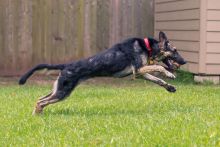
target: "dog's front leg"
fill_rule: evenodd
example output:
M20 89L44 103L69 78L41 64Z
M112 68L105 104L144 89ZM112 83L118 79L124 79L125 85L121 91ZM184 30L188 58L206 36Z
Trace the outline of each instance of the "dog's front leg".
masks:
M168 91L171 92L175 92L176 90L177 89L173 86L167 83L161 79L154 76L150 74L146 73L144 74L143 75L144 79L151 81L163 87Z
M174 75L170 72L166 70L163 66L159 65L147 65L149 66L145 66L141 67L138 71L139 72L137 73L142 75L146 73L159 72L163 73L163 74L169 78L174 79L176 78L175 75Z

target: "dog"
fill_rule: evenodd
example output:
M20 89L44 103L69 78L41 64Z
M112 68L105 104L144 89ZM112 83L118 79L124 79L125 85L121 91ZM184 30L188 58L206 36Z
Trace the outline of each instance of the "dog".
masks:
M73 62L66 64L51 65L47 64L40 64L36 66L29 71L20 78L19 83L21 85L25 84L26 81L35 71L43 69L54 70L60 70L60 73L56 81L55 80L53 91L49 94L43 97L38 100L35 108L33 113L36 114L42 113L44 107L50 104L58 102L69 96L76 86L81 82L94 77L115 77L120 78L125 77L131 75L141 75L146 80L148 80L160 85L170 92L175 92L176 88L162 80L150 74L152 72L160 72L164 73L168 77L174 79L175 77L172 73L166 70L163 66L159 65L149 65L150 59L156 60L157 59L162 60L163 63L166 64L169 69L172 69L174 64L182 65L186 63L184 59L179 54L175 48L171 46L164 32L159 32L159 41L152 38L130 38L120 43L119 43L108 49L91 57Z

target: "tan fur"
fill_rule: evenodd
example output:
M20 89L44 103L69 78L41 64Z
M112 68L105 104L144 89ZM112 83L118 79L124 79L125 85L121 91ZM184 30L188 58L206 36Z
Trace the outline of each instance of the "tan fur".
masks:
M146 73L159 72L163 73L164 75L170 78L174 79L175 77L173 74L166 70L163 66L159 65L148 65L150 66L145 66L141 68L138 70L138 74L141 74L142 75Z

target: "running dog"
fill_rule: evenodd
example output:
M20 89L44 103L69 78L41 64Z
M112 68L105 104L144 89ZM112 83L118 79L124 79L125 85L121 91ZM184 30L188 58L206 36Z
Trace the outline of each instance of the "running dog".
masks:
M91 57L77 61L66 64L51 65L47 64L40 64L35 67L22 76L18 83L21 85L25 84L26 81L35 71L43 69L54 70L60 70L60 73L56 81L55 80L53 91L49 94L39 99L36 105L35 109L33 113L37 114L42 112L44 107L50 104L58 102L69 96L75 87L81 82L88 79L95 77L115 77L120 78L128 76L134 74L141 75L146 80L148 80L160 85L170 92L175 92L176 88L162 80L150 74L152 72L160 72L164 73L168 77L174 79L175 77L173 74L160 65L148 65L149 58L154 60L158 59L165 63L168 67L168 69L172 69L174 65L182 65L186 63L184 59L180 56L175 47L170 44L165 33L160 31L159 36L159 42L152 38L130 38L120 43L119 43L108 49Z

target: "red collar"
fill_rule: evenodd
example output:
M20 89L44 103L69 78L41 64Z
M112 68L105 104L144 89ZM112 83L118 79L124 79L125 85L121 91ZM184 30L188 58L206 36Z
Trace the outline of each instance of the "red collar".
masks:
M150 58L152 55L152 49L149 42L148 38L144 38L145 44L149 54L148 55Z

